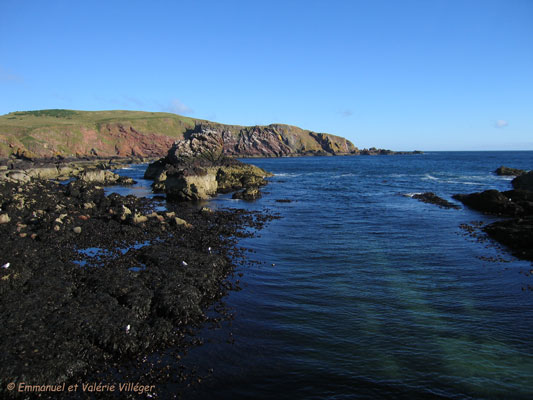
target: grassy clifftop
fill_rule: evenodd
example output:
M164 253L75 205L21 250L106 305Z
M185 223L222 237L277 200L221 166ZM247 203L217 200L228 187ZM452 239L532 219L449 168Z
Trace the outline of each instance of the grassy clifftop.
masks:
M226 125L204 120L191 118L170 113L113 110L109 111L81 111L55 109L49 110L14 112L0 116L0 157L7 157L13 154L21 157L86 156L92 155L103 156L163 156L173 142L184 138L188 133L197 130L199 126L207 126L223 133L236 147L230 151L235 155L250 156L269 156L315 154L348 154L357 152L357 148L349 141L337 136L312 132L288 125L275 124L267 126L246 127L234 125ZM238 146L238 143L258 141L278 143L285 149L283 154L271 153L262 147L261 152L251 151L249 146Z

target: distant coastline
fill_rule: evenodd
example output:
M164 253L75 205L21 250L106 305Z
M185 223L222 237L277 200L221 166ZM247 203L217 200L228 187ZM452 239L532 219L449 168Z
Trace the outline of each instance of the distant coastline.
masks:
M0 116L0 158L10 158L42 161L60 159L95 159L116 157L123 158L156 158L164 156L175 141L184 139L206 128L217 131L224 143L224 153L231 157L251 158L262 157L324 156L333 155L373 155L418 154L422 152L400 152L372 147L367 149L360 149L347 139L327 133L319 133L284 124L272 124L264 126L250 126L228 125L210 121L192 118L170 113L131 111L80 111L57 109L49 110L19 111Z

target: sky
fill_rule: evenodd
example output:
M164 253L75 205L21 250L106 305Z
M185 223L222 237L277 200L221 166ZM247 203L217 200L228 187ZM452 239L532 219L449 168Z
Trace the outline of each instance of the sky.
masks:
M276 1L134 1L40 1L0 0L0 115L15 111L60 108L80 110L103 110L116 109L172 112L193 117L240 125L290 124L314 131L331 133L348 138L359 148L372 146L397 150L533 150L533 0L460 0Z

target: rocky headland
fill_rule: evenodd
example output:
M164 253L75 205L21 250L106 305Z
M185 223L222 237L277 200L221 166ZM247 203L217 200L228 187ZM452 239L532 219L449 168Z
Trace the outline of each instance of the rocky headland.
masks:
M347 139L327 133L319 133L289 125L275 124L264 126L247 126L229 125L167 113L128 111L81 111L54 109L51 110L19 111L0 116L0 158L11 158L33 160L48 158L121 157L146 157L157 158L164 157L174 142L188 138L195 133L201 133L205 128L215 132L222 138L224 154L231 157L279 157L324 155L384 155L399 154L389 150L372 148L368 149L359 149Z
M488 190L483 192L468 194L457 194L452 197L471 208L484 213L501 216L507 219L491 223L482 229L493 239L509 247L516 256L524 259L533 260L533 171L515 174L516 170L510 175L518 175L512 182L513 190L501 192L494 190Z

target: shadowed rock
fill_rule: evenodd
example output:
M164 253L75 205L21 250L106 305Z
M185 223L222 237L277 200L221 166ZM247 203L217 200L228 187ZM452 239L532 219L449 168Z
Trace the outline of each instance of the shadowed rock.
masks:
M464 195L454 195L453 197L469 207L481 212L503 216L512 217L514 218L492 223L482 229L492 238L503 245L508 246L515 256L526 259L533 260L533 192L522 190L513 190L502 192L495 190L488 190L483 192Z
M495 240L509 247L515 256L525 259L533 260L533 217L529 216L530 217L520 218L495 222L487 226L483 229L487 234Z
M533 191L533 171L529 171L529 172L523 174L513 179L512 184L515 189L527 190L528 191Z
M509 200L509 197L502 193L496 190L488 190L480 193L464 194L457 194L452 197L471 208L485 213L509 215L516 215L521 213L522 209L515 203Z

